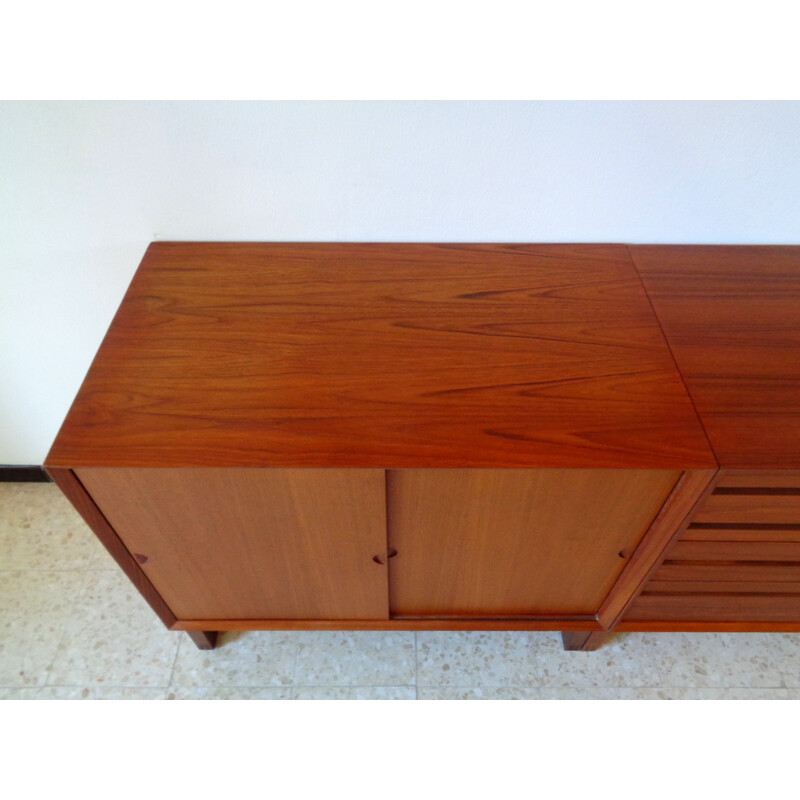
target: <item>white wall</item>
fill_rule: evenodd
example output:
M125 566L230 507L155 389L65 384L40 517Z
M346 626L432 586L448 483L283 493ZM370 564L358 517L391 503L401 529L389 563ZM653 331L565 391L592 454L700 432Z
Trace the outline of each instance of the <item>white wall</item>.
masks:
M0 464L41 464L147 244L154 239L386 241L552 241L730 243L798 243L800 226L800 103L600 103L338 103L10 103L0 104Z

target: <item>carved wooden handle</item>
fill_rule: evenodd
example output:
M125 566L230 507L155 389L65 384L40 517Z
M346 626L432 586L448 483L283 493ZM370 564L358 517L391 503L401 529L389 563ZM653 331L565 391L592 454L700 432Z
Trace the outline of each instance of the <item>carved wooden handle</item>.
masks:
M397 549L392 548L388 548L385 555L380 554L373 556L373 561L381 565L384 565L388 559L392 558L398 555Z

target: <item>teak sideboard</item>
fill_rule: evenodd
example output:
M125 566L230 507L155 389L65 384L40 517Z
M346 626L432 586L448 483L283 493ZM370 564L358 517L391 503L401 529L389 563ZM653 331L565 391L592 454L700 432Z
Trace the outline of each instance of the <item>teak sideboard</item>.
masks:
M49 473L169 629L188 631L199 647L213 647L217 631L271 629L561 630L567 649L593 649L612 631L723 630L800 631L800 247L475 244L158 243L149 246L44 464Z

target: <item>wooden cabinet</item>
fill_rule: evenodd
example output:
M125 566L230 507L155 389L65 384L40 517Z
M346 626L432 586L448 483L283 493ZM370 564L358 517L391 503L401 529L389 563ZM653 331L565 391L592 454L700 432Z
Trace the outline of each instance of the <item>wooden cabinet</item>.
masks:
M701 347L691 339L708 322L701 290L684 286L682 265L708 279L694 251L679 248L639 249L616 245L507 245L155 243L148 249L44 465L168 627L189 632L200 646L212 646L214 631L280 628L563 629L567 647L596 647L605 631L696 619L685 609L711 606L703 621L734 620L702 585L741 584L751 620L787 621L794 614L788 576L794 568L800 491L789 476L796 428L752 464L730 456L731 401L703 360L716 346L706 327ZM775 430L793 426L792 387L766 391L779 405ZM796 252L780 257L772 289L795 282ZM740 250L721 247L710 261L731 293L745 291L713 258ZM714 367L738 375L735 359L725 351ZM763 364L767 343L745 354L746 364ZM756 468L748 484L736 484L735 469ZM769 306L772 313L794 314L791 304ZM718 450L732 460L718 475ZM790 371L794 362L780 359L775 371ZM784 342L791 348L796 332L787 325ZM773 378L761 367L759 391ZM723 306L720 319L738 319Z

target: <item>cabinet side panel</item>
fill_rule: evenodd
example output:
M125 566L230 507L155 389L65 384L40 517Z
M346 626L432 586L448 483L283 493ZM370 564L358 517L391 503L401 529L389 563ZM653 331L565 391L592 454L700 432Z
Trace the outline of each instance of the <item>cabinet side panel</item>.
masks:
M360 469L214 469L82 468L76 472L143 570L180 619L386 619L388 615L386 567L373 561L373 555L386 553L384 471Z
M47 467L48 474L74 507L127 576L166 626L171 627L176 621L176 616L164 601L134 558L103 515L93 499L71 469L52 467Z
M566 615L595 614L681 474L680 470L544 469L540 470L492 469L460 470L438 469L389 470L388 476L389 543L398 555L390 560L390 606L393 616L447 616Z

